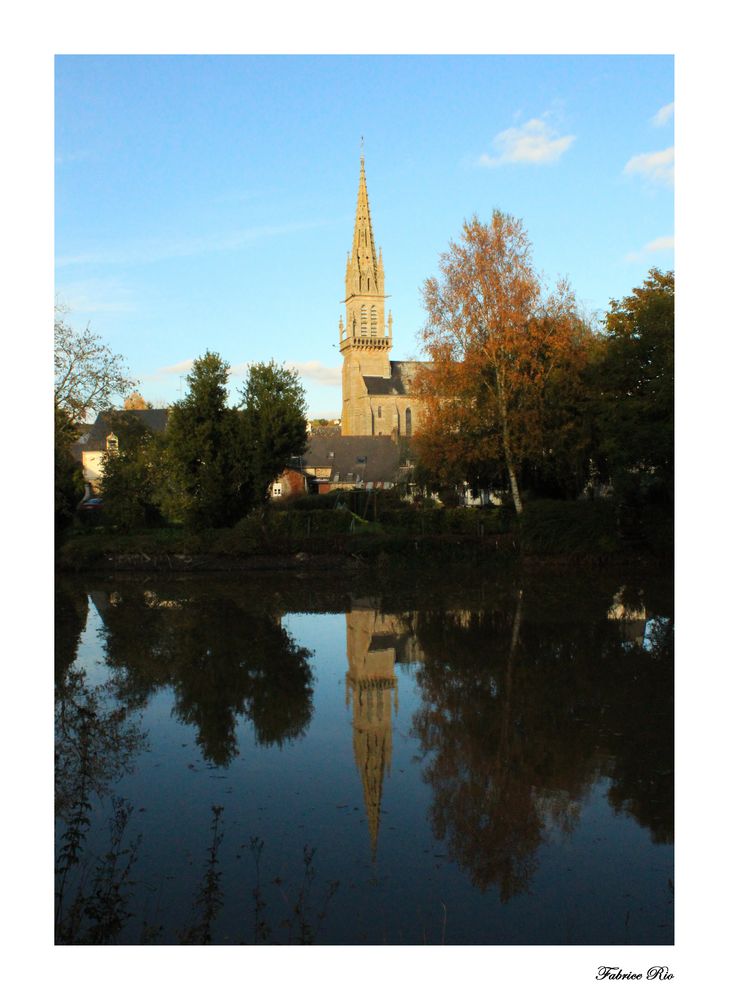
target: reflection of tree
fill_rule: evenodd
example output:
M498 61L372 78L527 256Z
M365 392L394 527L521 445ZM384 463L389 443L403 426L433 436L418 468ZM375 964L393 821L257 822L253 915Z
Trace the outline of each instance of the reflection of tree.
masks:
M108 662L117 669L118 692L126 704L142 705L155 690L168 686L175 692L175 710L179 718L197 729L197 740L207 760L223 767L237 754L236 723L239 716L249 717L261 744L280 744L301 735L310 721L312 710L312 676L308 651L298 646L273 614L257 613L226 595L211 595L189 583L183 588L170 584L153 592L131 583L113 594L113 601L104 595L95 595L105 626Z
M86 591L61 579L55 585L55 679L57 688L63 688L66 673L76 659L81 635L86 625L88 606L88 599Z
M515 597L495 599L485 611L424 611L414 618L415 635L423 650L423 661L417 676L423 692L423 708L415 715L414 730L428 756L424 774L434 790L430 816L436 836L448 842L452 856L467 870L480 888L498 884L503 900L526 889L535 870L537 849L554 826L568 832L578 818L580 801L599 773L612 778L611 803L628 810L659 839L670 837L672 806L670 791L672 688L670 650L657 631L653 651L624 640L618 624L607 617L615 587L594 585L584 595L569 589L555 595L553 579L547 594L536 580Z
M617 681L622 695L620 702L613 705L606 723L611 730L616 749L609 800L615 809L631 813L641 826L648 827L655 843L671 843L673 839L673 753L674 731L673 664L673 625L669 618L656 619L650 635L650 649L635 649L627 652ZM628 739L617 739L615 733L629 734Z
M56 659L55 752L56 804L57 815L67 821L79 801L88 801L91 794L104 795L113 781L122 773L130 769L132 760L139 751L144 739L138 725L130 718L128 709L115 701L113 683L89 685L85 669L74 663L81 633L86 621L86 596L68 585L59 584L56 594Z

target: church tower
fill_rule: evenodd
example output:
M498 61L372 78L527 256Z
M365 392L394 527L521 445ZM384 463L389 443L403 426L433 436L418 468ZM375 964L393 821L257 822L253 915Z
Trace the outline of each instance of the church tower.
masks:
M390 314L385 322L385 279L381 249L376 253L366 181L363 155L360 160L360 176L352 248L347 258L345 281L345 319L339 316L340 350L343 357L342 384L343 401L341 434L346 435L372 434L372 420L363 377L368 376L390 379L391 372L389 356L392 344L392 318Z

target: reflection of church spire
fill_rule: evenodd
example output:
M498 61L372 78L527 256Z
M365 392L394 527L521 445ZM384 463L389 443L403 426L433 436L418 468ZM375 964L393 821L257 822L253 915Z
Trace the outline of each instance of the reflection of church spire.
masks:
M392 755L392 695L394 691L397 712L397 683L394 672L395 656L394 642L386 648L372 648L374 633L385 631L381 617L374 610L358 609L347 613L347 651L349 667L346 678L347 692L347 705L353 705L353 746L355 759L363 786L373 861L376 855L384 777L390 771Z

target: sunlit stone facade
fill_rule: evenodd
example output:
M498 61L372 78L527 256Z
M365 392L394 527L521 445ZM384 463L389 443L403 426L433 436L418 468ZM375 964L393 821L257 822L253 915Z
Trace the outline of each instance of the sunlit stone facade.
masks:
M345 281L345 317L339 320L340 351L343 357L342 380L342 417L341 434L347 436L410 436L417 427L418 402L413 395L413 383L419 363L391 361L392 337L392 316L390 311L385 319L385 277L381 248L376 252L366 182L364 160L362 156L352 248L347 258Z

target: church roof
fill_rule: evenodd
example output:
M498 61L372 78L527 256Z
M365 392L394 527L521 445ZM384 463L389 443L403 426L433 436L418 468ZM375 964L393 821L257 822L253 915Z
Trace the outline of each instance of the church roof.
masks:
M390 361L390 368L391 374L389 379L377 376L363 376L368 396L395 395L409 396L413 394L413 383L418 370L429 362L405 361Z

